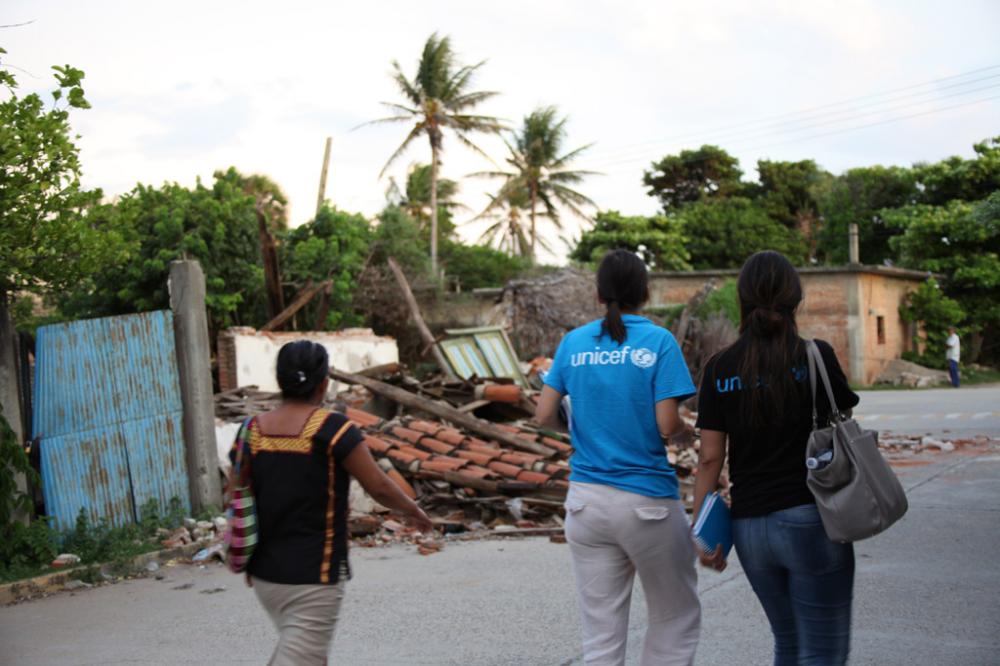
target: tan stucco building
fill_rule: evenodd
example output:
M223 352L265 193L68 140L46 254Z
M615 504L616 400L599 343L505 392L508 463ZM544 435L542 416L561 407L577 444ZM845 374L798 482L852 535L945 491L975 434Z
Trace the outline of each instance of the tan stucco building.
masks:
M900 317L899 308L907 293L915 290L929 275L923 272L883 266L850 265L841 267L820 267L799 269L804 291L804 301L796 316L802 336L824 339L832 345L852 383L870 385L889 361L900 358L903 352L912 349L915 330ZM708 270L710 271L662 272L651 274L651 306L686 303L708 280L715 279L720 281L738 276L738 270Z

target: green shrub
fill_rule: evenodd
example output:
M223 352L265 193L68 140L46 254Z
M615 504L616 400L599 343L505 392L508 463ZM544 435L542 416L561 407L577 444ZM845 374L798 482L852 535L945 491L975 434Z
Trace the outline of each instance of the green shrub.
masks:
M740 313L736 280L728 279L722 285L711 292L697 312L699 318L706 320L716 313L722 313L737 329L740 323Z
M491 287L501 287L508 281L528 269L530 262L527 258L513 256L486 246L478 245L466 245L447 240L442 243L441 258L447 276L456 279L462 290Z
M963 330L957 325L966 318L966 313L958 302L944 295L935 278L928 278L915 292L909 293L899 311L905 322L916 322L922 325L926 335L926 346L924 355L915 355L911 353L907 360L918 359L913 361L929 367L943 368L949 326L955 326L961 336Z

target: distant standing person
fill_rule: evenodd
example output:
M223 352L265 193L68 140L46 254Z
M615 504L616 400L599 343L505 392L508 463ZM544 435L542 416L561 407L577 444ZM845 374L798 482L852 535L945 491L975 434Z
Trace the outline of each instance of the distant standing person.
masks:
M421 531L433 529L428 517L375 463L358 429L342 414L321 408L328 386L329 359L325 347L303 339L283 345L277 357L277 377L283 404L246 422L238 434L229 458L234 461L237 449L242 447L255 501L259 540L247 565L247 579L280 634L269 665L325 665L350 569L348 558L348 498L350 477L354 477L377 502L398 512Z
M960 375L959 371L960 351L960 339L954 326L949 326L948 331L949 335L946 341L946 356L951 384L956 388L960 387Z
M700 385L697 426L702 430L695 490L694 516L708 493L716 488L728 447L734 541L741 565L768 618L774 638L774 666L829 666L846 664L849 651L855 562L853 544L833 543L826 534L812 494L806 483L806 446L812 427L812 405L805 342L798 334L795 315L803 295L799 276L789 261L779 253L769 251L753 254L742 267L737 284L741 320L738 340L707 362ZM829 420L832 410L848 411L858 403L829 343L815 340L833 387L836 405L831 407L825 391L818 391L815 405L821 426ZM701 556L703 564L720 570L726 566L720 552Z
M634 575L638 572L646 597L648 620L641 661L642 666L692 664L700 631L700 606L696 589L695 554L684 507L679 498L677 477L667 458L664 438L684 435L685 426L678 413L678 404L696 391L680 349L670 332L638 314L639 307L648 299L648 272L636 254L618 249L604 256L597 273L597 291L607 315L565 334L548 373L536 413L538 422L553 427L558 425L557 411L564 394L572 400L570 431L573 446L565 528L571 554L582 621L584 662L612 666L624 664Z

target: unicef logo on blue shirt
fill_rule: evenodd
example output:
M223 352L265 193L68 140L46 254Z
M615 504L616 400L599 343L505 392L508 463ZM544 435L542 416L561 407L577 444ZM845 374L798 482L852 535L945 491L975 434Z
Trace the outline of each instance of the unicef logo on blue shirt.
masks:
M637 348L631 352L630 358L632 363L639 368L648 368L653 366L656 362L657 354L649 349L643 348Z

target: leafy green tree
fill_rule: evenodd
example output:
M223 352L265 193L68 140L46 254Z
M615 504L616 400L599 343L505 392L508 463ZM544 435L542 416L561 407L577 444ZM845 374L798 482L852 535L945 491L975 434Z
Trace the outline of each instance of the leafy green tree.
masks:
M559 118L557 107L538 107L524 118L521 127L513 133L512 141L505 141L509 154L506 161L513 170L484 172L475 175L494 178L503 178L504 182L498 195L492 198L491 205L498 203L510 209L509 203L522 201L526 203L530 221L528 233L531 242L530 259L535 260L538 242L537 221L540 204L545 216L560 230L559 206L564 207L584 219L589 219L581 207L596 206L592 200L573 188L594 172L573 169L569 167L592 143L564 153L567 117Z
M371 255L369 266L385 267L388 257L393 257L409 276L424 276L428 269L428 253L429 237L423 234L419 224L400 205L390 204L378 216L378 221L372 233Z
M686 205L706 199L723 198L738 194L743 190L742 175L738 160L719 147L704 145L695 150L683 150L677 155L669 155L652 164L650 169L644 172L643 183L649 188L648 194L659 199L668 214Z
M982 351L991 359L1000 352L1000 345L996 341L1000 331L1000 190L978 204L953 201L944 206L931 206L919 204L882 212L888 225L903 232L891 241L902 265L944 275L944 294L957 301L968 316L967 323L979 334L975 345L986 344ZM979 355L974 349L970 357L975 358ZM961 320L952 320L951 324L958 324Z
M456 280L461 289L466 290L489 287L499 287L528 269L531 264L529 258L513 256L483 245L469 245L445 239L442 248L442 262L446 269L448 275Z
M243 191L240 174L234 169L217 173L210 189L198 181L192 190L171 182L157 188L141 184L115 202L94 207L86 219L98 230L109 228L120 230L127 244L127 254L122 261L107 266L66 292L60 300L61 311L71 316L100 316L133 313L169 307L168 280L170 261L183 258L197 259L205 270L209 324L213 332L232 325L262 326L265 318L262 269L254 198Z
M849 243L848 232L850 223L857 223L859 228L860 261L866 264L880 264L894 257L888 239L901 232L898 228L887 225L882 216L883 210L915 203L918 192L912 170L901 167L872 166L852 169L822 184L815 192L822 220L817 253L829 264L845 264L849 258Z
M383 103L396 115L372 121L374 123L407 123L412 126L408 135L383 167L382 174L401 156L415 139L426 135L431 148L430 197L431 237L431 270L436 276L438 259L438 177L445 130L450 130L462 144L485 156L484 152L471 141L470 134L477 132L498 134L504 126L494 117L469 113L474 108L498 93L487 91L474 91L470 89L474 75L486 61L469 66L459 64L448 37L439 37L435 32L426 41L414 77L408 78L397 61L392 62L393 72L392 77L404 99L404 103Z
M806 260L807 250L805 242L798 232L774 221L765 210L749 199L742 197L733 197L728 199L708 200L688 205L675 215L686 239L686 248L690 255L690 262L695 269L738 268L754 252L769 249L783 253L795 264L801 264Z
M67 65L54 68L57 87L52 93L54 103L48 107L38 94L19 95L17 80L8 69L0 66L0 85L7 89L8 96L0 105L0 299L22 290L57 292L116 262L122 251L121 237L117 229L110 227L98 229L88 223L85 212L100 200L100 190L87 191L80 185L81 165L69 120L71 110L89 109L82 86L84 72Z
M918 164L914 166L914 176L920 190L919 202L934 205L942 205L953 200L975 201L984 199L994 192L1000 189L1000 136L977 143L973 147L977 157L970 160L955 156L930 164Z
M917 362L930 367L944 368L945 362L946 341L949 327L958 327L960 322L965 319L966 313L958 302L946 296L935 278L930 278L919 286L917 290L908 294L904 302L900 307L900 313L904 321L921 324L926 335L926 346L923 354L915 357Z
M599 262L606 252L616 249L627 249L639 254L649 268L661 270L686 270L691 268L689 262L690 256L685 246L687 240L683 233L679 218L660 215L652 216L624 216L616 211L605 211L598 214L593 228L584 232L570 255L573 260L593 264Z
M768 213L774 220L790 228L796 228L804 232L814 228L819 212L814 190L830 175L820 169L813 160L804 160L795 162L781 161L759 160L757 164L759 184L751 189L751 195Z
M347 213L325 204L314 219L283 234L280 249L284 280L291 282L300 288L309 283L317 284L326 280L332 280L332 287L324 302L323 298L316 298L296 316L303 321L306 328L318 327L332 329L362 324L362 318L354 312L352 305L359 278L369 253L372 234L369 223L362 215Z

